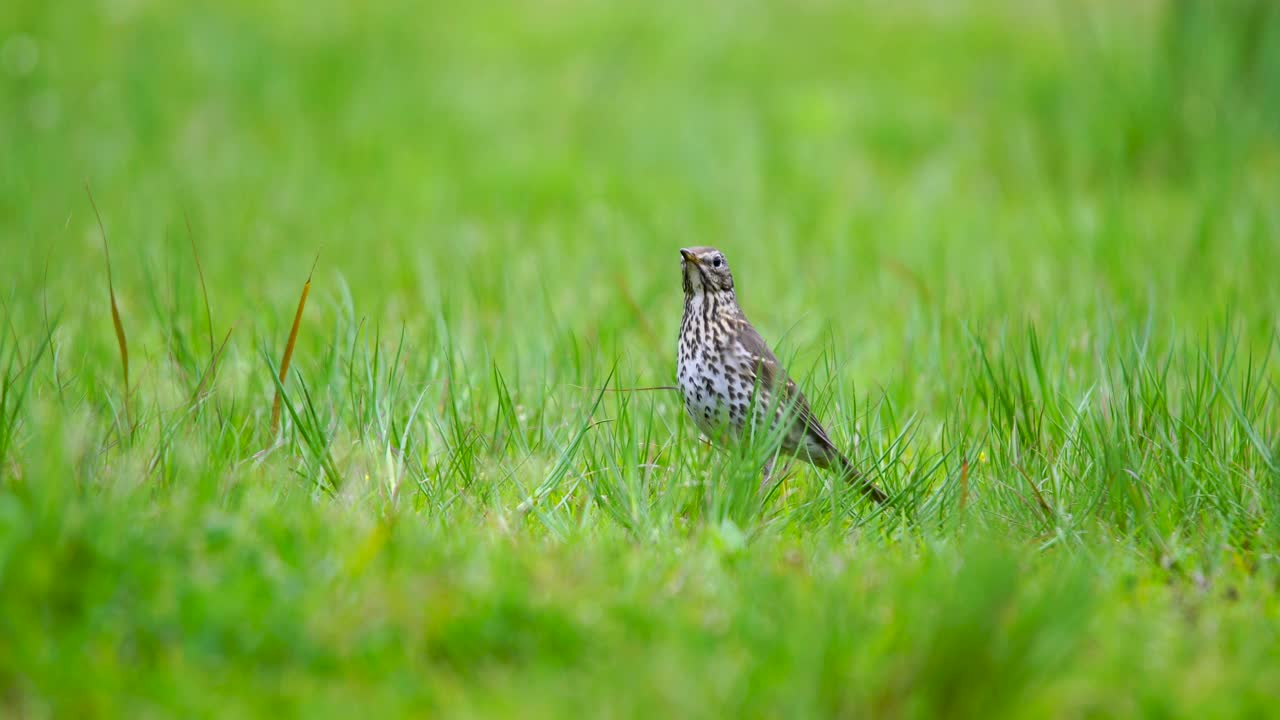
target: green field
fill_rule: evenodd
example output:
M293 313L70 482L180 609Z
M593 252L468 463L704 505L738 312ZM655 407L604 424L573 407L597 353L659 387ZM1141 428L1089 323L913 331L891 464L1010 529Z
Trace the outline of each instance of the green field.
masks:
M567 0L493 3L9 0L0 10L0 717L125 717L1259 717L1275 711L1280 665L1280 6L1267 0L643 3ZM881 512L822 474L794 464L776 493L760 497L757 451L721 452L700 441L675 392L633 389L672 384L681 300L678 247L715 244L731 259L744 309L785 361L836 440L897 502ZM272 397L300 294L315 267L285 383L280 432L272 435ZM113 323L110 279L128 346L127 385Z

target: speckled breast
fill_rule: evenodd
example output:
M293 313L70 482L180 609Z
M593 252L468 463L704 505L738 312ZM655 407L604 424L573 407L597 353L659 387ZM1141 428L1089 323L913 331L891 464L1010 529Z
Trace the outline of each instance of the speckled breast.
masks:
M753 379L743 373L743 364L726 323L717 323L717 312L704 312L696 303L688 309L682 322L677 359L677 380L687 410L699 429L710 437L725 433L736 436L741 433L750 402Z

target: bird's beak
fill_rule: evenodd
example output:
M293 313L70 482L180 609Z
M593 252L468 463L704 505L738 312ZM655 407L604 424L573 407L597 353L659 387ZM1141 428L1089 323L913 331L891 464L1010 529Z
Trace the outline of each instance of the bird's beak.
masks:
M696 255L687 249L682 248L680 251L681 256L685 261L693 264L694 265L700 265L700 262Z

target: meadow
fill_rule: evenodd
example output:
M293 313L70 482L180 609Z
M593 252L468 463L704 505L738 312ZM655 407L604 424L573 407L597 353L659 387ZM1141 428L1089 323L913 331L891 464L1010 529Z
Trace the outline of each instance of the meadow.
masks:
M574 717L1260 717L1275 711L1280 656L1280 7L1265 0L675 3L531 2L11 0L0 7L0 717ZM793 464L775 493L760 495L758 449L721 452L698 438L671 385L681 304L678 248L714 244L730 257L744 309L790 368L835 439L896 500L884 511L819 472Z

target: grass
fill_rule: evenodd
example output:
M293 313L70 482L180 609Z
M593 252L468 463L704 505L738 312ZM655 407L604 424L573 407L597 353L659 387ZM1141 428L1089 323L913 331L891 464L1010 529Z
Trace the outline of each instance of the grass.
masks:
M1273 201L1280 154L1280 16L1268 2L1032 3L506 3L482 4L233 2L219 4L11 2L0 7L0 290L0 714L11 717L228 715L1068 717L1266 715L1279 682L1277 528L1280 521L1280 206ZM713 243L729 254L746 310L802 383L835 438L897 503L884 513L819 474L794 465L776 493L758 496L759 452L707 448L670 391L614 392L670 383L680 306L677 247Z

